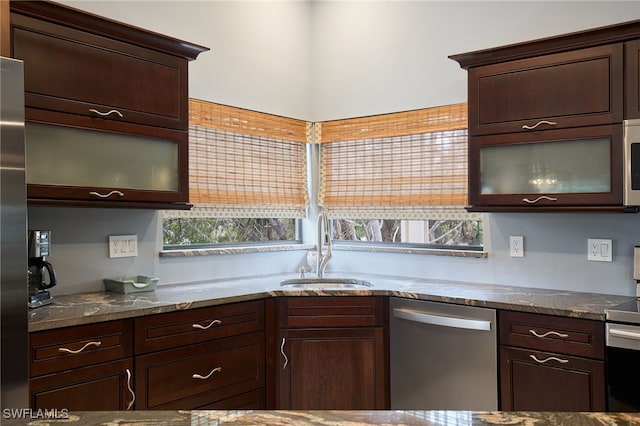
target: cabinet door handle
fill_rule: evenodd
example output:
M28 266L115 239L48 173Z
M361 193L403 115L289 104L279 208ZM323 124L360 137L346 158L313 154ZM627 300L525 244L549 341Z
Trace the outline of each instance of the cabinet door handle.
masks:
M130 369L126 368L127 380L127 388L129 392L131 395L131 399L127 406L126 410L130 410L135 402L136 398L131 382L132 376Z
M557 362L565 364L569 362L568 360L558 358L553 356L549 357L548 357L543 360L538 359L536 356L531 354L530 357L531 358L535 361L540 364L543 364L549 361L557 361Z
M63 352L71 354L76 354L80 353L86 349L91 346L95 346L98 347L101 345L101 341L92 341L87 343L79 349L75 350L72 350L64 347L58 348L58 352Z
M568 337L568 334L561 333L554 331L549 331L543 334L539 334L534 330L531 329L528 331L536 337L540 338L544 338L550 335L553 335L559 337L564 338Z
M212 320L209 324L205 326L198 324L192 324L192 327L198 329L204 330L208 329L214 325L217 324L222 324L222 321L217 319L216 320Z
M280 348L281 355L283 356L284 360L283 366L282 369L285 370L288 364L288 358L285 353L284 351L284 347L286 342L286 340L283 336Z
M222 370L222 367L216 367L207 374L208 375L203 376L199 374L195 374L195 372L192 376L193 379L198 379L205 380L210 378L214 373L223 371Z
M542 200L555 201L557 201L557 198L546 196L542 195L544 196L540 196L533 200L531 200L527 198L523 198L522 201L529 204L534 204Z
M125 195L121 191L115 190L112 191L106 194L102 194L98 192L94 191L92 191L88 194L93 195L102 198L107 198L112 196L113 195L119 195L117 196L122 197Z
M543 124L546 124L552 126L558 125L556 124L558 123L545 120L541 120L534 125L533 126L525 125L522 126L522 129L527 130L533 130L537 128L539 126Z
M109 111L105 112L101 112L95 109L89 109L89 113L90 112L97 114L101 116L108 116L112 114L118 115L119 117L123 118L123 114L117 110L113 109Z

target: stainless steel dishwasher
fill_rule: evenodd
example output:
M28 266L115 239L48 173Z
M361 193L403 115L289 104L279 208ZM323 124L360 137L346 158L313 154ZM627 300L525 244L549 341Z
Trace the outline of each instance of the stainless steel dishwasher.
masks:
M391 409L416 410L472 410L476 411L497 410L498 404L497 340L496 329L496 311L492 309L399 298L390 298L390 373Z

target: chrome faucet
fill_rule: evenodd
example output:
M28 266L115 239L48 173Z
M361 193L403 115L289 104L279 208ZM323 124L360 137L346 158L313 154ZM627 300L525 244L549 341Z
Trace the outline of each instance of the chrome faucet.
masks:
M317 251L317 278L323 278L324 272L332 254L331 245L332 247L331 236L329 226L329 221L325 211L321 209L319 213L317 226L318 230Z

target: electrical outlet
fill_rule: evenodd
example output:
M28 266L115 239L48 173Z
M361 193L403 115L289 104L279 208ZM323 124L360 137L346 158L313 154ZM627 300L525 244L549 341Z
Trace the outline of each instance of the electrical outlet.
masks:
M588 239L588 261L612 262L612 239Z
M137 235L122 235L120 236L109 236L109 258L134 257L138 255L137 250Z
M510 236L510 256L513 257L524 257L524 247L523 236Z

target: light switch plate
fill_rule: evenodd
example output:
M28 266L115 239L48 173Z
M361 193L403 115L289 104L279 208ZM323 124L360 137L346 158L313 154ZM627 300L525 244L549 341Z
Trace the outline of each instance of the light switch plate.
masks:
M588 239L588 261L612 262L612 239Z
M137 235L122 235L118 236L109 236L109 258L134 257L138 255L137 250Z

